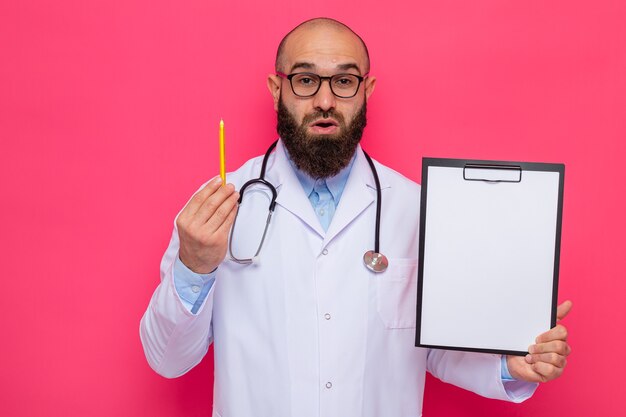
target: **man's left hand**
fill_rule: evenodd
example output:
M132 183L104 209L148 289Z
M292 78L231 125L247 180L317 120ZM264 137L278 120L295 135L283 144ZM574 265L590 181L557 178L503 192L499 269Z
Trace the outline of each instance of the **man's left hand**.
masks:
M557 324L554 328L540 335L536 339L536 344L529 346L529 354L524 357L507 355L507 362L508 369L511 376L518 380L522 380L530 382L546 382L559 377L562 373L567 362L566 357L571 353L571 349L567 341L567 329L561 324ZM557 318L559 321L565 318L571 309L572 305L572 301L566 301L557 307Z

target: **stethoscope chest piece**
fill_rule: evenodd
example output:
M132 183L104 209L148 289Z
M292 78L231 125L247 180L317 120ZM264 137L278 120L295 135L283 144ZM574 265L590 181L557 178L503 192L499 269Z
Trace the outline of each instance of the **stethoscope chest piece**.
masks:
M388 260L386 256L380 253L378 253L372 250L368 250L364 255L363 258L365 266L372 271L378 273L383 272L387 269L388 265Z

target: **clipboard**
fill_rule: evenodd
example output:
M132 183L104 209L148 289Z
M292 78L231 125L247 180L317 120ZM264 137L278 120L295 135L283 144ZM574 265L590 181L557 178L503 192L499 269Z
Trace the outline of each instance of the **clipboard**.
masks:
M525 355L537 336L555 326L557 301L563 201L564 164L432 158L423 158L419 246L416 346L422 347L516 355Z

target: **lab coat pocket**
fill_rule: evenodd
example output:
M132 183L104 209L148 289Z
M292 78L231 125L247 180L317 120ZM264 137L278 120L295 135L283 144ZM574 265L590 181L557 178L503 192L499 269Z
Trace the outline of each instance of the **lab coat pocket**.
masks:
M417 277L417 259L411 258L398 258L389 260L389 266L386 272L374 277L377 283L377 309L380 317L387 328L416 328Z

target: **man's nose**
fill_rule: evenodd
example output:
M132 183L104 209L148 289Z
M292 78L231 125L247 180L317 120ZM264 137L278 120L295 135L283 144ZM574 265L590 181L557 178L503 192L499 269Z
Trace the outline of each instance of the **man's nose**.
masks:
M320 88L314 97L313 105L317 108L323 111L327 111L335 108L336 104L336 97L333 93L330 87L330 80L326 79L321 82Z

